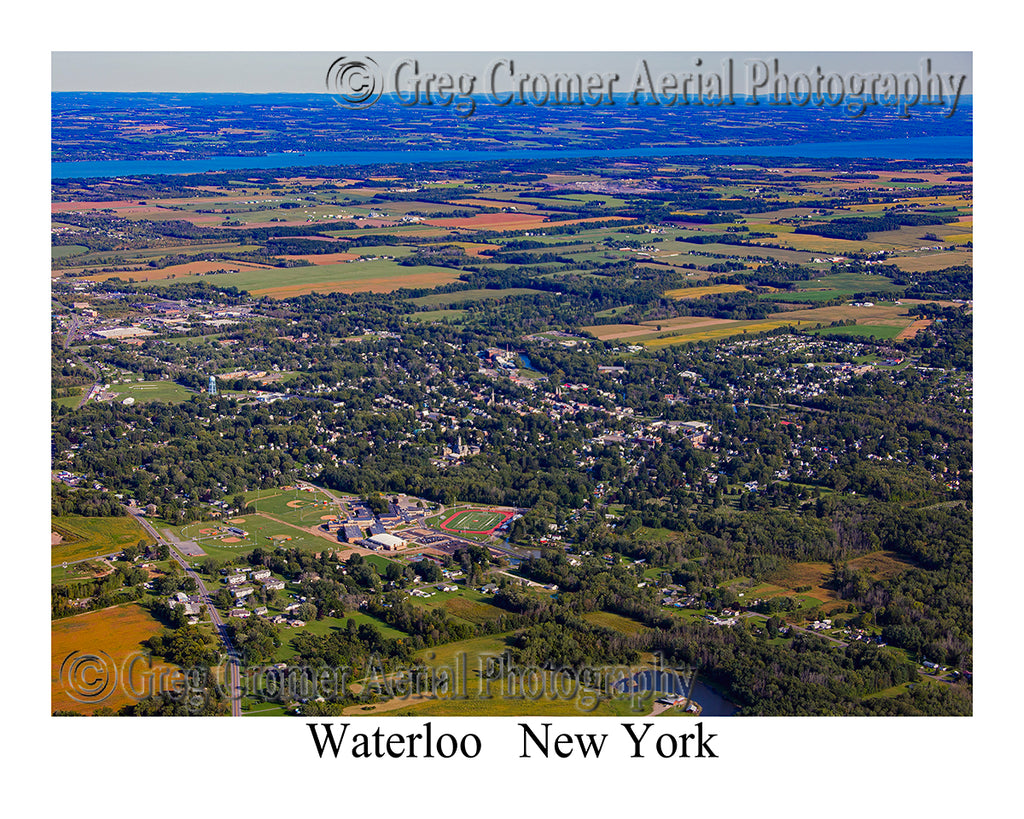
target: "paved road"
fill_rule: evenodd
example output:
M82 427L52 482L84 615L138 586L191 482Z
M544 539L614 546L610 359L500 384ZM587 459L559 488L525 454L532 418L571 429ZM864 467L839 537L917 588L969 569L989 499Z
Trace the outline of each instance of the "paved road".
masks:
M60 564L52 565L51 569L65 568L67 566L98 560L108 560L108 561L116 559L120 552L117 552L109 554L101 555L70 561L65 561Z
M134 509L126 507L139 524L151 535L158 544L162 543L168 545L172 557L196 583L198 591L205 604L215 631L221 640L227 654L230 673L230 699L232 716L241 716L240 657L231 641L225 625L210 596L201 577L193 570L188 562L176 548L177 544L168 542L147 520Z

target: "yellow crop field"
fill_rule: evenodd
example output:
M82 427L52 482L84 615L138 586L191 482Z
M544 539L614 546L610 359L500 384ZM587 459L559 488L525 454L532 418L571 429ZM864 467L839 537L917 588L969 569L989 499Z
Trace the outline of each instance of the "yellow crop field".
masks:
M728 322L728 326L723 326L675 335L665 338L658 338L640 341L649 348L655 349L673 344L718 339L745 333L754 334L792 325L799 326L810 323L791 319L785 320L773 320L742 322Z
M855 570L868 572L874 579L887 579L897 575L908 569L913 568L912 564L895 552L883 550L867 554L849 561L848 565Z
M747 291L746 287L742 285L727 284L698 287L673 289L665 292L666 296L677 299L696 299L708 295L720 293L727 293L743 291Z
M944 269L956 266L973 264L973 253L969 250L958 250L954 251L939 251L902 256L887 260L887 263L895 264L899 269L909 272L918 272Z
M640 324L618 324L596 325L580 328L601 340L626 340L641 341L654 337L664 332L731 325L736 322L726 319L720 319L695 316L687 316L656 322L651 322Z
M870 241L856 241L837 239L809 234L784 233L780 231L777 237L780 243L789 248L811 252L816 252L829 255L846 255L853 252L864 251L868 252L892 249L887 245Z
M500 245L481 243L455 241L451 242L445 242L433 244L428 246L452 245L460 247L465 251L467 256L474 257L478 256L484 252L500 249Z
M109 707L115 710L149 695L151 680L156 691L169 689L174 666L150 664L142 654L142 641L161 632L161 625L139 604L131 604L87 613L54 621L51 626L51 708L90 714L98 707Z

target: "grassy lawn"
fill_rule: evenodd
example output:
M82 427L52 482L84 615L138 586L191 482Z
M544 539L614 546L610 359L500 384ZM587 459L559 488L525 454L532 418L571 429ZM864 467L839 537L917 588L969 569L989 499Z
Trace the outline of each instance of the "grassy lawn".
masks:
M622 305L624 306L615 307L597 312L593 315L597 318L612 317L627 312L635 306L633 305Z
M61 565L51 569L51 584L58 584L75 581L92 579L109 571L109 565L104 561L98 559L93 561L70 563L66 569Z
M662 611L685 622L694 622L702 619L708 612L703 609L690 609L670 607L664 607Z
M643 624L633 619L610 612L599 611L585 613L582 618L593 625L611 629L621 633L632 635L648 630Z
M58 259L80 254L87 252L89 248L82 245L64 245L60 246L51 246L51 259Z
M362 555L363 561L373 566L382 577L391 561L379 555L366 555Z
M646 541L667 542L675 537L679 537L679 534L669 529L661 528L640 527L635 534L635 539L642 541Z
M51 403L55 406L68 407L73 409L78 406L79 401L81 400L82 394L86 387L73 387L73 395L54 398L51 399Z
M225 333L216 333L197 336L173 336L160 339L162 341L175 344L176 346L191 347L200 345L210 341L220 339Z
M431 666L451 666L465 657L470 669L478 668L480 662L501 655L508 647L510 634L505 633L473 638L466 640L449 643L420 650L414 655L415 659Z
M362 612L355 612L340 618L327 617L309 622L305 627L295 629L291 628L281 628L281 635L282 644L273 658L273 662L283 662L292 659L295 655L295 649L291 641L298 635L304 633L320 636L325 636L338 631L345 631L349 620L355 621L357 627L361 625L370 625L376 628L386 639L406 639L409 635L388 625L382 621Z
M491 603L493 596L479 592L474 589L460 587L458 591L452 592L436 591L430 598L408 597L410 604L426 608L442 608L450 615L460 620L474 624L480 624L496 620L505 612Z
M916 680L911 682L907 682L868 694L861 697L861 701L883 698L895 697L907 693L910 689L909 687L920 680Z
M439 309L414 313L408 316L409 320L417 322L430 322L459 323L464 319L468 311L464 309Z
M887 579L915 566L904 557L892 551L881 550L866 554L849 561L848 565L856 570L868 572L875 579Z
M243 704L242 716L252 716L256 717L271 716L291 716L292 712L282 705L271 703L265 703L257 701L251 701L245 700Z

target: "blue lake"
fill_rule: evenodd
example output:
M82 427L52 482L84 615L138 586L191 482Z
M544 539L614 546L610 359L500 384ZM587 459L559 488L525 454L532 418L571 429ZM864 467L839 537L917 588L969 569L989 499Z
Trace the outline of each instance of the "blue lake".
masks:
M51 162L52 179L126 177L156 174L179 174L250 169L268 169L338 165L343 166L371 165L392 163L403 164L592 157L735 156L830 158L933 159L964 160L973 158L973 141L971 136L938 136L898 139L756 146L593 149L454 150L450 151L416 150L379 150L267 154L263 156L220 156L194 160L115 160Z
M739 708L698 679L692 683L692 690L688 692L690 681L689 675L648 670L637 673L632 679L632 691L657 691L668 694L685 695L689 693L690 698L698 703L702 708L701 716L732 716ZM622 690L627 690L625 682L619 684Z

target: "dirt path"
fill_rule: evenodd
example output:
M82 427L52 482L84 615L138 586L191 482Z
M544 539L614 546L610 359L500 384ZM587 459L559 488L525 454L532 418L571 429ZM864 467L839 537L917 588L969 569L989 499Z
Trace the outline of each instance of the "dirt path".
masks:
M342 714L346 716L355 716L368 715L391 711L425 702L436 702L438 698L421 694L411 695L407 698L397 697L384 702L354 705L343 709Z

